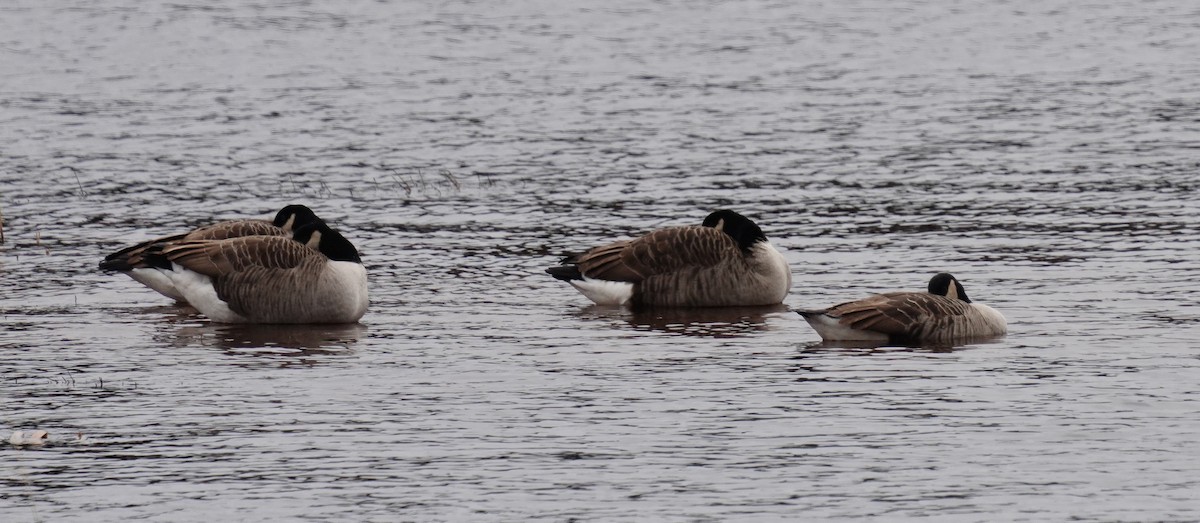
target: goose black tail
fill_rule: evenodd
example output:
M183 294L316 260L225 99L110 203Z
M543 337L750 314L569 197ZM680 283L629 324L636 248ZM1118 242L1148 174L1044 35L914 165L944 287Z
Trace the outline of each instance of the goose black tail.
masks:
M566 264L547 268L546 272L556 279L564 281L583 280L583 276L579 270L578 266L573 264Z
M142 259L146 266L161 269L172 270L172 263L163 252L164 244L155 244L147 249L143 255Z
M107 258L101 261L98 266L100 270L109 271L129 271L133 269L129 262L129 259L124 257L120 257L118 258Z
M147 241L121 249L106 256L99 264L99 269L107 271L129 271L133 269L145 267L143 258L148 251L156 248L161 252L162 244L184 239L185 234L174 235Z

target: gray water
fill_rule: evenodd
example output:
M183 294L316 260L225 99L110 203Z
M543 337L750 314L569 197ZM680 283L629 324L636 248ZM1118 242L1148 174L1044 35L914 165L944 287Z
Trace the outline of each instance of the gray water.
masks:
M0 440L15 430L49 430L45 447L0 446L0 519L7 521L706 521L851 520L1200 521L1200 217L1200 8L1189 2L946 1L906 2L173 2L15 0L0 5L0 399ZM756 220L793 267L790 308L825 306L889 290L921 288L936 271L955 272L973 298L1005 312L1011 331L1002 341L954 347L832 347L785 307L643 314L597 307L541 271L566 253L664 226L694 224L716 208L734 208ZM266 217L289 202L308 204L358 245L370 275L372 305L360 325L308 327L218 326L95 264L119 246L226 218Z

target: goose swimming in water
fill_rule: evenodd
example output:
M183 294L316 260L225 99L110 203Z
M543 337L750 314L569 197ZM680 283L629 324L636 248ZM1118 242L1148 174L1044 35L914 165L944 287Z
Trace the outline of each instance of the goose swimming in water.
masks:
M951 274L939 273L930 280L927 292L893 292L875 295L864 299L840 304L823 310L797 310L825 341L880 341L896 343L945 342L996 337L1006 334L1007 323L1003 315L989 306L971 301L960 282Z
M161 294L178 302L187 302L167 279L146 264L144 258L145 254L152 246L190 240L220 240L238 237L263 235L290 238L296 229L320 220L311 209L303 205L293 204L280 209L272 221L257 219L233 220L220 222L195 229L189 232L149 240L120 250L108 255L98 264L101 270L121 272Z
M673 227L656 230L638 238L613 242L565 259L558 265L545 270L552 276L569 283L597 305L617 305L683 307L749 306L780 304L788 294L791 284L791 272L785 259L769 242L760 228L751 220L731 210L718 210L708 215L700 226Z
M145 255L146 262L168 280L192 306L215 322L230 323L355 323L365 314L368 304L367 277L358 252L350 241L321 221L298 228L292 238L273 236L251 236L219 240L191 240L176 242L149 249Z

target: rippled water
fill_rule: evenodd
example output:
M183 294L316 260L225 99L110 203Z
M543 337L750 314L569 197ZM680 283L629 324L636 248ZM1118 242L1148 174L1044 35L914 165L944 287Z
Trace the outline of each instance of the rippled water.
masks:
M17 2L0 5L0 211L4 219L0 269L0 431L47 429L51 441L42 448L0 447L0 513L6 521L230 520L515 521L751 521L851 519L1195 521L1200 518L1200 351L1200 176L1200 10L1187 2L657 2L265 2ZM824 306L882 291L921 288L935 271L954 271L972 296L1006 313L1011 333L999 342L952 348L829 348L786 307L640 314L596 307L541 272L561 254L666 225L692 224L722 206L755 217L793 266L792 307ZM371 276L372 307L360 326L282 327L216 326L120 276L97 273L99 258L122 245L224 218L266 216L287 203L307 203L358 244Z

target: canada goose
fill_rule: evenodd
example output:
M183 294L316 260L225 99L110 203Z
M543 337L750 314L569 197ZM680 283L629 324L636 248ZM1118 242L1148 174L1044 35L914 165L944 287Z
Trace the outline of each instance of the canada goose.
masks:
M997 311L987 305L971 302L962 285L949 273L939 273L930 280L927 292L893 292L875 295L861 300L844 303L822 310L797 310L825 341L869 340L899 343L930 342L944 342L995 337L1006 334L1006 319Z
M201 227L189 232L149 240L120 250L108 255L98 264L101 270L116 271L124 273L140 283L178 302L186 302L184 298L159 271L151 269L144 261L144 255L151 246L189 240L219 240L238 237L261 235L291 237L294 231L302 226L320 220L313 211L304 205L292 204L278 211L273 221L258 219L236 220L224 221Z
M368 306L367 277L357 250L348 240L319 220L297 229L292 238L273 236L251 236L218 240L187 240L153 247L145 253L146 262L160 272L192 306L215 322L228 323L354 323L363 316Z
M748 306L778 304L787 296L791 283L791 273L785 259L769 242L759 227L751 220L731 210L718 210L708 215L700 226L671 227L657 230L635 239L617 241L565 259L557 266L545 269L554 278L568 282L588 298L599 305L666 306L673 307Z

